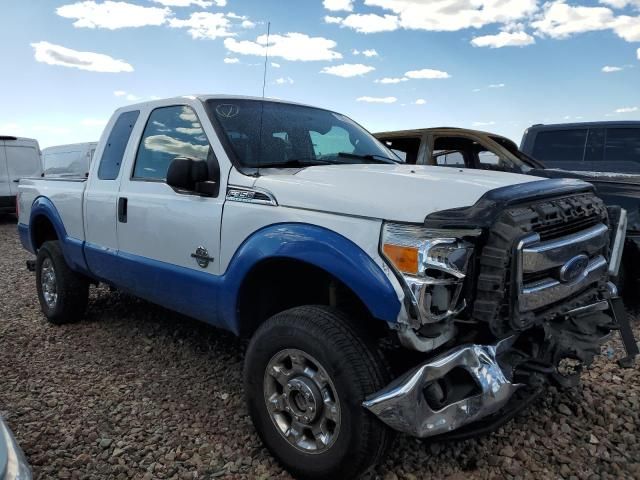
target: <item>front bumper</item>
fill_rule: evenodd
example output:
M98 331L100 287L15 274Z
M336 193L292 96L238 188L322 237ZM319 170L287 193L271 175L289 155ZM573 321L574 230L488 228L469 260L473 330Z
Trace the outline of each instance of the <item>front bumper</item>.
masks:
M32 475L30 469L23 453L4 420L0 416L0 477L4 480L32 480Z
M515 338L510 337L492 345L466 345L458 347L438 357L411 370L393 382L384 389L367 398L363 405L391 428L418 437L428 437L448 432L490 415L505 406L513 394L524 385L512 383L498 363L498 355L510 348ZM443 379L457 369L462 369L471 376L476 385L474 393L468 397L459 399L441 407L431 405L424 393L427 387Z

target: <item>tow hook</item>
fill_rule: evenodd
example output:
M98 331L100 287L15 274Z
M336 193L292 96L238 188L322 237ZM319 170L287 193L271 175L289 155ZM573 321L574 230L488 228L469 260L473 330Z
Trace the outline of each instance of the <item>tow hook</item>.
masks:
M36 261L34 260L27 260L26 263L26 267L29 272L35 272L36 268Z
M637 344L621 297L615 295L610 300L611 304L611 308L615 321L618 325L619 331L627 356L618 360L618 363L621 368L631 368L635 365L635 361L639 353L638 342Z

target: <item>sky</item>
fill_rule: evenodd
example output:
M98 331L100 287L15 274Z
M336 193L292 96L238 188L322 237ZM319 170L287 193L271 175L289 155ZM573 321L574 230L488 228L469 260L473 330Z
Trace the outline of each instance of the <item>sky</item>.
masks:
M2 0L0 39L0 135L20 135L38 139L42 147L98 139L114 108L151 99L190 94L217 94L262 95L267 26L270 22L265 96L311 104L347 114L372 132L442 126L474 128L502 134L519 143L525 129L532 124L586 121L640 119L640 0L315 0Z

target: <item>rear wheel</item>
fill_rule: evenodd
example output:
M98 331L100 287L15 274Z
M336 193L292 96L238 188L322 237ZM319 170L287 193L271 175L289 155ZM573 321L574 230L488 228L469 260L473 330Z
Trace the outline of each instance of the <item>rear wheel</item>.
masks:
M38 296L42 311L50 322L57 324L73 322L79 320L85 313L88 301L89 287L88 279L70 269L67 264L58 241L48 241L43 244L38 251L36 262L36 283Z
M354 478L382 460L391 441L391 431L361 406L366 395L376 392L388 383L388 370L380 352L349 324L348 318L337 310L320 306L296 308L277 314L262 325L254 335L250 343L245 360L245 388L249 412L260 436L267 447L288 470L299 478L313 479L330 478Z

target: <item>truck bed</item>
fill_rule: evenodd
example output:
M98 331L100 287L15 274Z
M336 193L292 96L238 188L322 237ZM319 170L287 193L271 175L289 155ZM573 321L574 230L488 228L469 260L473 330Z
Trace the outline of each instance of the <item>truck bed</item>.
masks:
M66 179L58 178L30 178L20 180L19 191L19 225L29 225L34 201L40 197L45 197L54 207L61 219L68 236L79 241L85 241L83 222L83 197L87 181L83 178Z

